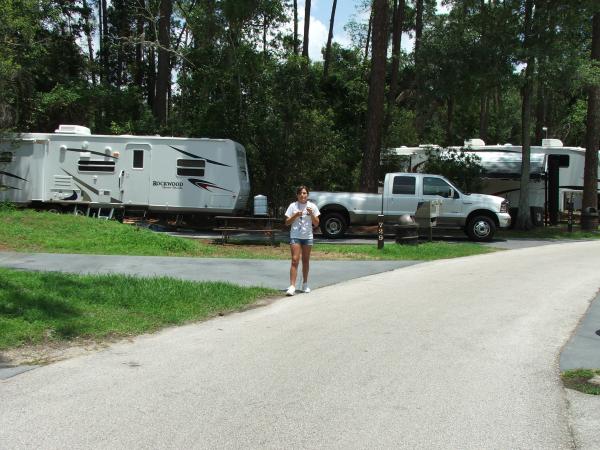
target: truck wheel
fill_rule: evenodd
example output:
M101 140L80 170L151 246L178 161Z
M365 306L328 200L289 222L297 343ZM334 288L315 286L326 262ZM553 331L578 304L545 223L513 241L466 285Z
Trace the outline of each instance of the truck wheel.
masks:
M324 213L320 221L320 227L322 232L325 237L330 238L339 238L344 236L347 226L346 221L342 214L333 212L331 213Z
M494 235L496 230L496 226L493 220L489 216L483 215L478 215L470 219L467 228L467 234L471 240L479 242L491 241Z

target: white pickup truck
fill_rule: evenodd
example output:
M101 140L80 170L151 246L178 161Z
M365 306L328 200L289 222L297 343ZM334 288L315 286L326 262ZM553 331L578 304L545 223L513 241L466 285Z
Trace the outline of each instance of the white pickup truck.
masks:
M383 194L314 191L310 193L310 200L318 206L321 212L320 225L323 235L330 238L343 237L349 225L367 225L376 224L378 216L383 211L386 222L396 222L401 215L414 215L421 202L435 200L441 202L436 228L464 230L472 241L488 241L492 239L497 228L509 227L511 219L508 210L508 202L502 197L480 194L464 194L445 178L439 175L416 173L389 173L384 177Z

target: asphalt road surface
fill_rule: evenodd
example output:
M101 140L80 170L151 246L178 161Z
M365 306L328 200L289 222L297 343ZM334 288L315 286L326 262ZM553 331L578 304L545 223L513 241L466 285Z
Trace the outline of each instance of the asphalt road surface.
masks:
M577 446L577 437L570 428L568 403L559 377L558 356L600 286L600 241L555 245L419 264L318 289L310 294L284 298L268 306L134 339L103 351L38 368L0 383L0 448L268 448L567 449Z

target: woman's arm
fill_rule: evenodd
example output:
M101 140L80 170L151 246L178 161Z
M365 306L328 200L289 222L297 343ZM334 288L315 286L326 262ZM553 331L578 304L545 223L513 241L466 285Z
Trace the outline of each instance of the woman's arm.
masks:
M295 214L289 217L286 216L285 224L286 226L290 226L294 221L296 218L301 216L302 215L302 211L297 211Z

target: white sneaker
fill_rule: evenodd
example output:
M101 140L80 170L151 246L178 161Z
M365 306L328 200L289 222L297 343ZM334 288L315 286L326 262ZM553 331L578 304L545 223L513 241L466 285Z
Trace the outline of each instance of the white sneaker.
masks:
M295 294L295 290L296 290L294 285L290 285L286 292L286 296L293 296Z
M302 292L306 293L310 293L311 291L311 290L307 283L303 283L302 286Z

